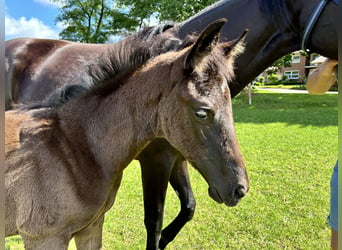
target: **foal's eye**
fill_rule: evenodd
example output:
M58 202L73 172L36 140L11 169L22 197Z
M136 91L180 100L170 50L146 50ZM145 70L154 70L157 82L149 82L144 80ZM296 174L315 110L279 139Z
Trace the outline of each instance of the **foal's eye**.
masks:
M204 109L197 109L199 110L195 110L195 113L196 117L202 120L204 120L208 119L209 113L209 111Z

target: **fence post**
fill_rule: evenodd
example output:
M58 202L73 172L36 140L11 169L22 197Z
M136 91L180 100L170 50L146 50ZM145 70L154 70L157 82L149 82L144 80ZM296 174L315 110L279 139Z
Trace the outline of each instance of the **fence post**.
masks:
M248 104L251 105L252 105L252 83L249 83L248 86Z

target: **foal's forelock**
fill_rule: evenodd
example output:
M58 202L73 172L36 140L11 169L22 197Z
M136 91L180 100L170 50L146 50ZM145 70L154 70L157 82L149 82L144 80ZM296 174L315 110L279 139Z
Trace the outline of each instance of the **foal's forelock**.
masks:
M221 89L225 91L229 91L229 89L226 89L224 85L228 85L232 83L235 77L234 72L234 65L235 57L243 51L243 45L236 45L230 53L228 57L225 54L226 52L224 48L229 45L226 43L217 46L211 53L210 56L206 57L200 64L196 66L193 76L195 81L208 84L202 84L198 85L198 89L199 93L203 95L207 95L210 91L212 81L215 81L215 85L219 82Z

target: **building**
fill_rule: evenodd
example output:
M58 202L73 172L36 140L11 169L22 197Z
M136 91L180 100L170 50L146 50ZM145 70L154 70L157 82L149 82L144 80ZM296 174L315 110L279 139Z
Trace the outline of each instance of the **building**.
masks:
M292 65L290 67L280 68L277 75L279 80L280 79L285 79L285 76L287 80L292 80L300 82L303 82L306 76L305 73L305 68L307 61L307 57L303 55L299 52L295 52L293 53L292 54L292 59L291 63Z
M323 60L324 62L324 57L320 56L317 54L310 54L309 56L305 56L304 54L299 51L295 51L297 52L292 53L292 59L290 67L283 67L279 69L276 74L272 76L271 80L275 81L276 80L282 80L283 82L304 83L310 70L317 67ZM270 78L267 73L268 69L261 74L258 78L262 77L265 83L270 82ZM318 58L320 60L314 60Z

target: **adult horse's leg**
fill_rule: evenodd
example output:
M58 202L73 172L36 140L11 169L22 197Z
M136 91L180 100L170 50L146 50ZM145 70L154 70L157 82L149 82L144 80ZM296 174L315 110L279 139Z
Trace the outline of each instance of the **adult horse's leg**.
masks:
M192 191L188 174L187 162L183 160L178 160L173 167L171 176L169 181L173 188L177 193L180 200L181 206L181 210L177 216L162 232L161 238L159 244L159 249L164 249L168 243L170 243L176 236L185 224L193 218L194 213L196 204Z
M142 174L144 201L145 217L144 221L147 233L147 238L146 249L159 249L159 240L161 236L165 197L168 183L173 168L177 161L183 161L183 157L166 141L162 139L158 139L153 141L139 156L137 159L140 161Z
M81 250L86 249L90 249L94 250L103 248L102 247L102 235L104 219L104 215L103 215L95 222L84 230L74 235L74 237L77 249Z

